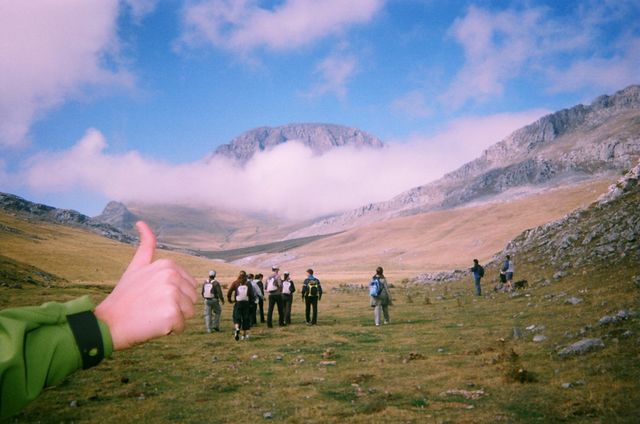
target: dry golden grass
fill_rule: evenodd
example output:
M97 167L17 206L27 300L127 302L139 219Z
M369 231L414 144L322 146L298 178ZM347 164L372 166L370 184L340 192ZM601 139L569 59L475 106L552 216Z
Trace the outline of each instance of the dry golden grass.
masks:
M120 243L83 230L61 225L35 222L27 222L0 211L0 224L13 230L0 231L0 255L28 264L63 278L73 283L115 284L127 266L135 251L135 247ZM195 276L206 278L209 269L217 269L221 279L232 280L237 274L239 267L203 258L158 249L156 258L170 258L183 266Z
M605 192L611 180L586 182L578 185L550 190L512 201L486 204L399 218L353 229L337 235L314 242L283 254L259 255L252 261L243 261L250 264L263 264L277 262L301 276L308 267L312 267L327 280L366 280L378 266L382 266L395 278L411 277L421 272L457 269L469 267L473 258L477 258L483 263L503 248L507 242L525 230L561 217L578 207L584 206L592 202Z

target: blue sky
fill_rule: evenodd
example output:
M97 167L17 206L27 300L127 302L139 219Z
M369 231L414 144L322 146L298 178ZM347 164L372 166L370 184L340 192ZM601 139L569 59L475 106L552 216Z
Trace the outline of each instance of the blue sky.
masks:
M54 205L97 215L108 200L197 203L243 209L247 203L264 205L301 197L312 188L324 203L319 212L326 213L386 199L416 185L423 184L477 156L485 148L543 114L584 102L640 82L640 4L636 1L494 1L362 0L204 1L106 0L29 2L9 0L0 4L0 39L13 41L0 44L0 189ZM382 138L391 148L382 156L350 152L318 160L296 146L256 158L254 175L222 163L204 167L200 161L220 144L254 127L281 125L294 122L327 122L356 127ZM269 176L269 162L282 160L299 182ZM360 178L370 167L384 168L374 178ZM280 213L279 207L260 207L252 211ZM308 167L318 168L313 177L306 176ZM294 211L286 214L301 218L305 213Z

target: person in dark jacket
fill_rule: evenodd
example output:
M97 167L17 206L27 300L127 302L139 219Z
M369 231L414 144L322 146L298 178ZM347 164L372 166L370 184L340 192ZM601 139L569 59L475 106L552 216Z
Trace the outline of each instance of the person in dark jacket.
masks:
M234 304L233 312L234 332L234 339L237 341L241 339L245 340L249 338L249 330L251 326L250 309L250 305L255 300L252 286L247 280L247 276L245 271L241 271L238 277L229 288L227 294L227 298L229 302ZM240 329L244 333L240 337Z
M265 297L263 279L264 277L262 273L256 274L256 286L260 289L259 293L257 305L260 317L260 323L266 323L265 317L264 310L264 295Z
M305 302L305 316L307 325L317 325L317 315L318 301L321 300L322 294L322 288L319 280L314 275L313 269L308 269L307 271L308 277L304 280L302 290L302 297Z
M283 275L282 288L282 292L284 315L284 320L286 325L291 324L291 312L293 299L293 295L296 291L294 283L290 276L290 272L285 272Z
M275 265L272 268L273 273L267 280L265 290L268 295L268 300L267 325L270 329L272 326L273 310L277 305L279 326L283 326L286 325L284 319L284 314L282 298L282 281L279 272L279 267Z
M479 264L479 263L478 259L473 259L474 264L473 266L470 270L472 273L474 280L476 291L477 296L481 296L481 278L483 277L483 273L484 273L483 269Z

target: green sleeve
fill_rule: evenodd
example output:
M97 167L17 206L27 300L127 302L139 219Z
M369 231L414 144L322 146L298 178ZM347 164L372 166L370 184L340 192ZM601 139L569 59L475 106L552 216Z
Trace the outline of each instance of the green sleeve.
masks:
M67 315L85 311L93 310L94 306L87 295L65 303L49 302L37 307L26 307L7 309L0 312L0 419L10 416L18 412L31 401L35 399L45 387L57 384L74 371L82 367L81 355L72 332L67 322ZM98 321L104 347L104 357L110 356L113 350L111 336L105 323Z

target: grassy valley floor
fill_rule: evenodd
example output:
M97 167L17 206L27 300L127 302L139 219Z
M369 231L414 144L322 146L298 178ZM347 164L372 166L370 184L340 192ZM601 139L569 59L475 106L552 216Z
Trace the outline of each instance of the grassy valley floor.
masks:
M475 297L471 280L436 286L403 286L396 281L390 326L374 327L372 310L365 292L328 291L320 303L319 326L304 326L302 302L296 297L291 327L268 329L262 325L253 330L250 340L237 342L232 339L229 304L223 307L223 333L205 334L201 316L192 319L184 334L171 336L116 354L95 368L75 373L58 386L47 390L11 422L133 422L238 423L262 421L297 423L368 423L391 422L411 423L564 422L636 422L640 414L640 284L635 282L640 273L639 263L625 263L615 269L593 268L578 270L558 282L551 278L551 270L537 270L526 264L520 267L518 277L528 279L530 287L513 295L491 292L489 277L483 286L488 295ZM106 294L107 287L74 285L65 288L25 286L21 289L0 287L2 307L68 299L87 293L97 301ZM556 351L583 338L601 338L605 348L561 360ZM602 316L615 314L622 309L633 314L627 319L603 327L598 323ZM572 296L582 301L574 305L567 302ZM540 342L532 341L536 334L547 338Z

